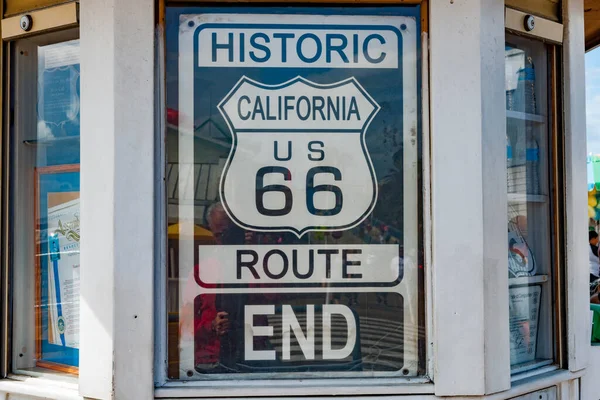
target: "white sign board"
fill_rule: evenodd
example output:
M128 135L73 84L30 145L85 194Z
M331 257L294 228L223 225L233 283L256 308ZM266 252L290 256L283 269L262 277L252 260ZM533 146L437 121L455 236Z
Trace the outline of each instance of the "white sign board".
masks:
M299 77L276 86L266 86L243 77L218 107L235 137L235 146L232 150L221 184L221 198L232 219L245 228L260 231L291 231L300 236L308 230L340 230L354 227L370 214L375 204L377 193L377 182L364 140L365 130L380 108L354 78L328 85L319 85ZM256 198L257 207L248 207L248 198Z
M418 269L420 264L418 230L418 115L417 66L418 24L416 16L252 14L205 14L180 16L179 45L179 124L178 128L179 186L179 320L180 324L179 363L180 379L201 379L208 374L249 373L256 375L280 373L309 374L326 372L346 376L416 376L418 367ZM189 175L190 165L209 162L222 166L216 200L201 216L194 201L200 182L182 178ZM212 236L200 244L193 226L202 225Z

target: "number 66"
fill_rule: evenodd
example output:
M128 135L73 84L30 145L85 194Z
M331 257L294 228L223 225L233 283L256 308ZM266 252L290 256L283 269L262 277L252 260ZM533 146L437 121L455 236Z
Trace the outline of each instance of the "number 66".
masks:
M264 185L264 177L268 174L279 174L283 175L285 181L292 181L291 171L285 167L275 166L268 166L258 169L256 177L256 184L255 201L257 210L263 215L268 216L281 216L289 214L292 208L293 202L293 196L289 187L280 184ZM337 168L329 166L319 166L311 168L307 173L306 178L306 205L307 209L311 214L319 216L332 216L340 213L343 206L343 195L341 189L337 186L329 184L327 185L314 185L315 176L319 174L329 174L333 175L335 181L342 181L342 172ZM314 195L319 192L332 192L335 196L335 204L333 208L327 209L321 209L316 207L314 203ZM266 208L264 204L264 195L270 192L276 192L283 193L285 198L285 204L283 208L276 209Z

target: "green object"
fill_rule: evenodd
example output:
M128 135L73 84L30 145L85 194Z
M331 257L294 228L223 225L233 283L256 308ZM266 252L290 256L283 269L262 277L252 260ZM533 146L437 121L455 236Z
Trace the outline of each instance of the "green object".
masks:
M600 191L600 159L597 155L592 158L593 167L594 181L594 182L596 189L596 190Z
M590 304L590 308L593 312L592 329L591 342L594 343L599 343L600 345L600 304Z

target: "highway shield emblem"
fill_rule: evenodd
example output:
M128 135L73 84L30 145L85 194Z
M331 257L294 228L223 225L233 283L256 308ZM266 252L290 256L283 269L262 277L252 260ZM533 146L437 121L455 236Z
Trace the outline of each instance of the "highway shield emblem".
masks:
M257 231L291 231L299 237L309 231L320 230L333 231L350 229L364 220L372 211L377 199L377 181L365 140L366 131L380 108L354 77L331 84L319 84L300 77L277 85L267 85L243 76L217 106L233 135L232 147L220 183L221 200L229 216L242 228Z

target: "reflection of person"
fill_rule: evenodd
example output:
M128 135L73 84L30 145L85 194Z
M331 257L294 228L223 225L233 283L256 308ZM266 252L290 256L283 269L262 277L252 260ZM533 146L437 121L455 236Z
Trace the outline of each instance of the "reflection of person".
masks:
M195 298L193 306L193 314L180 318L184 321L193 320L194 343L195 353L194 361L196 370L201 373L217 373L234 372L237 368L236 363L241 360L240 345L243 341L244 329L242 320L244 304L273 304L275 295L266 293L245 295L208 292L201 294ZM215 203L208 210L206 216L209 228L217 245L234 245L253 244L258 241L255 233L244 230L233 223L220 203ZM218 259L211 262L197 265L197 269L208 268L223 268ZM267 348L266 338L257 336L254 340L254 349ZM196 283L194 277L190 276L187 283L193 288ZM259 325L266 325L267 321L257 317L255 322ZM270 242L275 239L264 235L260 238L266 242Z
M600 279L598 279L590 283L590 303L595 304L600 304Z
M600 267L598 253L599 237L598 233L594 231L589 231L589 257L590 279L590 283L600 278Z
M194 360L196 368L199 372L219 372L221 368L220 359L221 339L231 330L230 314L221 308L217 310L217 293L203 293L195 298L193 304L187 304L183 306L180 318L182 325L186 323L193 325L195 349ZM214 238L216 244L220 245L226 242L243 243L244 238L242 230L233 225L222 206L218 202L210 207L207 213L207 221ZM192 291L196 285L193 275L188 277L186 289ZM198 265L197 268L219 268L218 260L212 265Z

